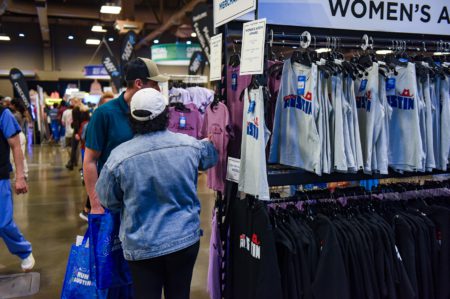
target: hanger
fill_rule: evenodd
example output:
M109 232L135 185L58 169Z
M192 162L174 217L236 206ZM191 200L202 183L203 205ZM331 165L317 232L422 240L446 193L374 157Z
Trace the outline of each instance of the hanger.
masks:
M191 110L187 107L183 104L185 103L179 102L175 102L170 105L170 106L174 107L176 111L181 112L191 112Z
M236 67L240 65L240 57L239 53L236 52L235 45L233 41L232 46L233 50L233 54L230 57L228 65L234 67Z
M213 111L213 110L217 105L218 107L218 105L222 98L222 96L218 94L214 94L214 98L211 104L210 105L211 111Z
M273 29L271 29L269 34L270 34L269 48L269 52L268 56L269 60L273 60L273 61L277 60L276 54L275 54L273 50L273 46L274 36Z
M261 86L256 75L253 75L252 78L251 82L248 87L248 89L257 89Z
M283 52L285 48L285 41L283 38L282 43L282 49L280 51L278 60L283 61L285 60L285 57ZM284 32L282 33L283 35L284 38Z

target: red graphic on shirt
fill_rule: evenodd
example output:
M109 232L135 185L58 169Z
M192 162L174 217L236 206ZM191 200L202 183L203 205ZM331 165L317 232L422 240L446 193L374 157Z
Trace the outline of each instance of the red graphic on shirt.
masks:
M413 97L413 95L411 93L409 89L404 89L402 93L401 92L401 96L406 97Z
M252 237L252 243L257 244L255 245L260 245L261 243L258 239L257 235L255 234L253 234Z
M368 90L366 94L367 100L372 100L372 93L369 89L369 92Z
M308 101L312 101L312 93L311 92L307 92L307 93L304 97L304 99Z

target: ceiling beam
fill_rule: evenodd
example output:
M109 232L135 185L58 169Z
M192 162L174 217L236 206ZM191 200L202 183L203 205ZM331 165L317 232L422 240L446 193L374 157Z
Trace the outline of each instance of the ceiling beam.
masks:
M127 1L122 1L122 8L121 15L123 19L135 21L135 1L133 0L125 0Z
M47 5L46 0L35 0L35 3L41 31L42 39L44 43L44 46L50 47L50 32L48 18L47 9Z
M163 33L168 30L173 26L181 24L180 20L184 18L186 14L192 11L197 4L207 1L205 0L192 0L174 14L164 23L158 28L148 35L141 40L139 42L136 46L136 49L138 49L149 44L152 40L159 36Z

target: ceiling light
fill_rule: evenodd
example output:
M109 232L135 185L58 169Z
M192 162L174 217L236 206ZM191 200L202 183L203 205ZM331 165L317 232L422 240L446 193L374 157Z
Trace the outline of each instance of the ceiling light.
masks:
M450 55L450 52L436 52L432 55L437 56L439 56Z
M191 45L193 43L190 41L186 41L187 46L188 45Z
M193 38L197 37L197 34L194 32L192 32L191 35L191 37L195 37Z
M101 26L103 25L94 25L93 27L92 25L91 31L96 32L106 32L108 31Z
M297 46L292 46L293 49L297 49Z
M87 45L99 45L101 41L98 39L87 39L86 42Z
M109 43L110 42L113 42L115 40L113 39L115 38L112 37L108 38Z
M25 34L23 33L19 33L19 37L25 37Z
M73 40L74 38L74 36L73 35L69 35L67 38L70 40Z
M11 40L9 36L4 34L0 34L0 41L9 41Z
M391 50L378 50L377 49L376 54L380 55L384 55L391 54L394 52Z
M114 3L105 3L105 5L101 6L101 8L100 13L107 14L120 14L121 10L121 6L118 5Z
M331 49L329 48L320 48L314 51L316 51L316 52L320 54L320 53L324 53L331 52Z
M159 40L157 39L156 39L152 42L155 44L159 44Z

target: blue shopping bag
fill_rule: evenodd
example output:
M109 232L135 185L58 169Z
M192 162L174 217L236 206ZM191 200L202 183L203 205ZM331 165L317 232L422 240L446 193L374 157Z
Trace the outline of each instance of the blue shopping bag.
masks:
M87 232L81 245L72 245L65 276L61 297L61 299L106 299L108 294L108 290L98 290L95 281L95 277L91 271L91 260L90 256L91 254L88 241L88 232Z
M91 269L95 275L97 286L100 289L115 288L130 285L132 282L131 275L128 264L124 258L121 243L119 238L120 218L119 213L112 213L106 210L105 214L89 214L89 227L92 255L93 261L92 265L96 265Z

